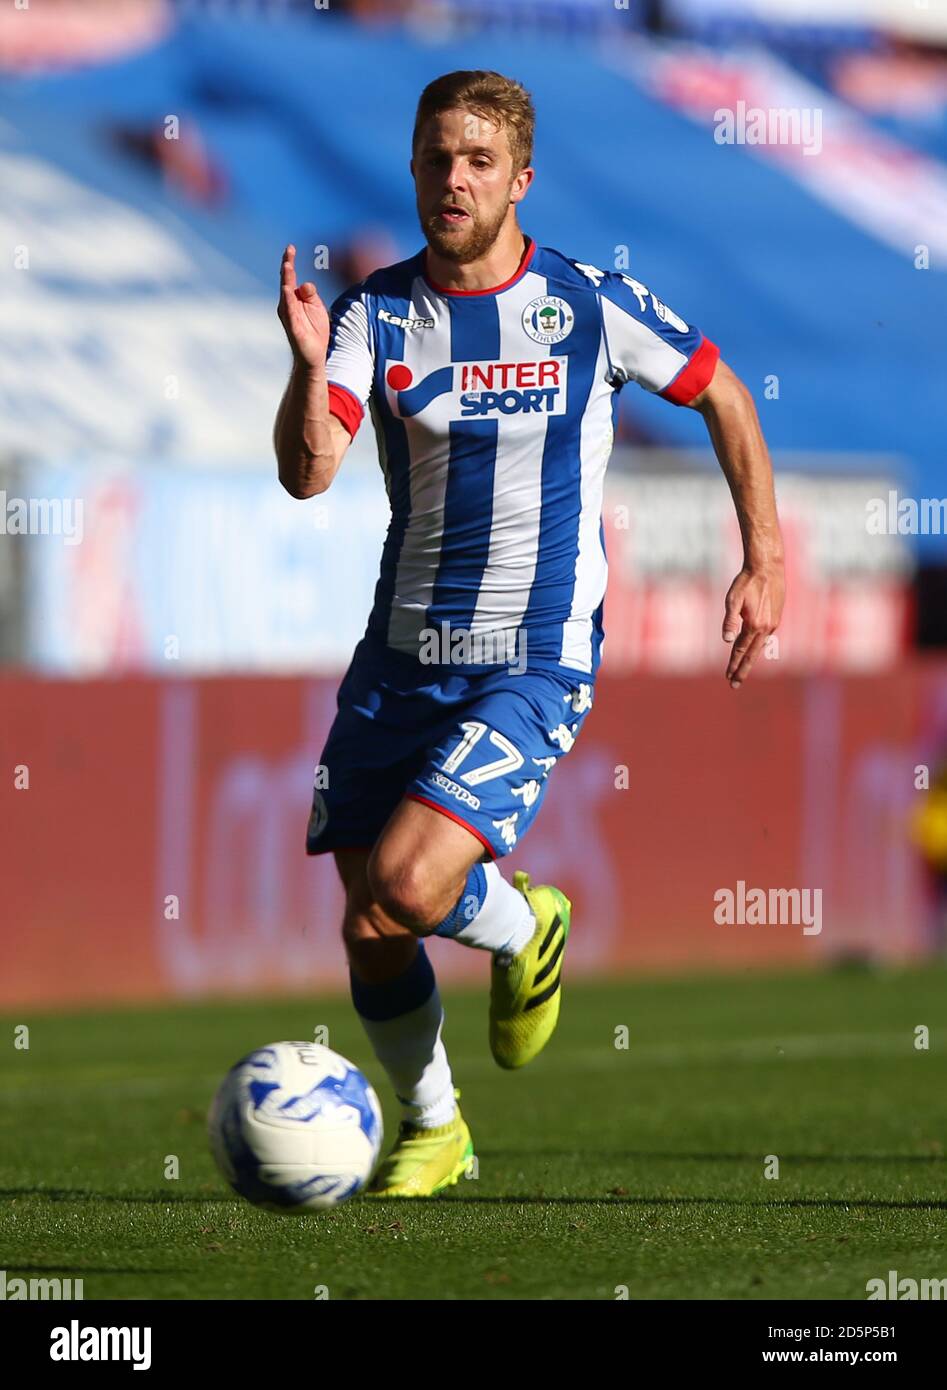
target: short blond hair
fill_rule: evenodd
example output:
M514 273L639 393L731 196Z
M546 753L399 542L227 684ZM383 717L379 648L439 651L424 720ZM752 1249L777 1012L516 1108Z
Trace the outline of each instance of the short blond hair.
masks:
M532 159L535 122L535 112L530 94L519 82L492 71L479 70L465 71L461 70L443 75L430 83L422 92L417 109L411 149L416 149L421 128L428 119L447 110L460 108L469 110L506 130L515 173L530 165Z

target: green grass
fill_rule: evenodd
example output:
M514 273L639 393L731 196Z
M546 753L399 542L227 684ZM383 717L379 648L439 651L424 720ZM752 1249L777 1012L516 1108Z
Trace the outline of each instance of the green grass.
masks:
M940 966L919 971L568 985L560 1028L544 1055L524 1072L508 1074L493 1066L486 1045L487 991L448 995L445 1036L478 1156L479 1174L436 1201L379 1203L357 1198L331 1213L291 1219L257 1211L230 1193L208 1156L203 1117L220 1076L244 1051L277 1038L312 1037L316 1024L328 1024L331 1045L363 1066L382 1096L389 1137L398 1118L347 999L222 1004L62 1016L16 1016L0 1022L0 1265L8 1275L82 1277L86 1298L312 1298L318 1285L332 1298L613 1299L622 1284L632 1298L865 1299L865 1281L893 1269L918 1279L947 1276L947 1005L947 971ZM13 1024L30 1024L30 1050L12 1049ZM914 1028L930 1027L930 1050L915 1050ZM779 1157L779 1180L763 1178L765 1155ZM164 1178L166 1155L180 1158L180 1179ZM613 1046L617 1026L630 1029L628 1050Z

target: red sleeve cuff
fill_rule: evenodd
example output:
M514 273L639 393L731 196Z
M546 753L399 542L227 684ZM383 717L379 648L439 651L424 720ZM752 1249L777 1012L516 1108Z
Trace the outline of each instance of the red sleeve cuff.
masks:
M331 382L328 385L328 400L330 414L339 419L353 439L362 421L364 412L361 404L354 394L346 388Z
M687 405L708 386L713 376L720 355L719 348L705 337L700 346L686 365L668 386L658 394L677 405Z

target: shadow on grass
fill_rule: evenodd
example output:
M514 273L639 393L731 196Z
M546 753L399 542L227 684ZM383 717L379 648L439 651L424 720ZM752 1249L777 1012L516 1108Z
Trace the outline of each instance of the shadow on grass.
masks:
M156 1269L152 1268L87 1265L66 1265L58 1263L45 1265L39 1264L11 1266L6 1272L8 1280L29 1275L38 1275L47 1274L60 1276L65 1275L113 1274L122 1275L154 1275L185 1274L191 1272L187 1269L165 1268Z
M657 1196L604 1194L600 1196L549 1196L537 1195L481 1196L444 1193L440 1196L441 1201L472 1204L501 1205L557 1205L570 1206L597 1205L642 1207L711 1206L770 1209L785 1208L823 1208L889 1210L947 1210L947 1199L925 1199L903 1200L864 1198L793 1198L762 1201L730 1197L700 1196ZM385 1201L418 1200L387 1198ZM371 1198L372 1206L383 1199Z
M237 1199L233 1196L214 1194L201 1195L181 1193L121 1193L83 1189L25 1187L0 1189L0 1199L27 1197L43 1197L50 1201L84 1201L163 1205L211 1204L222 1205L232 1205Z
M594 1155L595 1159L609 1159L713 1162L718 1161L759 1163L761 1153L629 1151L596 1148ZM947 1154L786 1154L779 1152L780 1163L888 1163L895 1164L924 1163L947 1163ZM589 1156L579 1149L541 1149L531 1150L485 1147L477 1151L480 1157L527 1160L535 1161L550 1158L572 1158L586 1162Z
M907 1200L849 1197L800 1197L764 1201L738 1197L679 1195L652 1196L605 1192L600 1195L548 1196L541 1193L483 1196L458 1192L438 1194L438 1201L488 1205L511 1205L564 1206L603 1205L640 1207L707 1206L772 1209L858 1208L876 1210L947 1210L947 1198L919 1198ZM0 1198L27 1196L43 1197L52 1202L107 1202L131 1205L218 1205L232 1207L239 1201L236 1197L141 1194L121 1194L86 1190L21 1188L17 1189L0 1189ZM366 1202L373 1207L383 1201L419 1203L417 1198L356 1198L356 1204L364 1206Z

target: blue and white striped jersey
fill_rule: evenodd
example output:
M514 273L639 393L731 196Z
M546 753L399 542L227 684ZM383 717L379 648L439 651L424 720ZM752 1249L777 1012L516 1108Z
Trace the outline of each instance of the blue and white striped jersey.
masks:
M519 268L509 282L485 291L447 290L431 282L426 273L426 252L376 272L333 304L327 364L331 410L354 436L367 406L371 412L392 513L367 632L389 647L418 656L423 633L443 626L473 634L526 634L529 666L561 666L594 675L599 665L607 568L601 515L604 474L612 445L618 388L631 380L679 405L688 403L710 382L719 350L631 276L581 264L530 240Z

